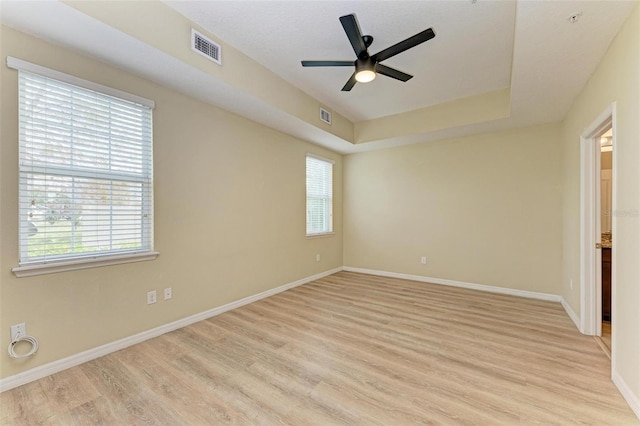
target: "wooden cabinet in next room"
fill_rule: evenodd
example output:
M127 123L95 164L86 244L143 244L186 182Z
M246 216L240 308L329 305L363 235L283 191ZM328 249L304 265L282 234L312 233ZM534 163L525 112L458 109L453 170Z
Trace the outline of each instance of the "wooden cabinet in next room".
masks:
M611 321L611 248L602 248L602 320L607 321Z

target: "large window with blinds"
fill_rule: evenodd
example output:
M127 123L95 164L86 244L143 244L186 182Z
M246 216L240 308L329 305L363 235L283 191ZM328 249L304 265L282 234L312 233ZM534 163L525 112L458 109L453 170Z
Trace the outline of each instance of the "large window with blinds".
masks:
M152 102L144 99L20 61L15 59L14 66L18 69L19 91L19 242L20 266L68 262L76 260L106 258L152 252L153 248ZM53 74L55 78L42 74Z
M333 161L316 157L311 155L307 155L306 160L306 234L309 236L325 234L333 232L332 222L333 204L333 196L332 192L333 182Z

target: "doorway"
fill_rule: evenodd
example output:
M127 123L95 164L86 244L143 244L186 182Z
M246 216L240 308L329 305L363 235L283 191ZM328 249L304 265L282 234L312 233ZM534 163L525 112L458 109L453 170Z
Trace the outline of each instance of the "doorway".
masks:
M603 348L609 356L611 353L611 332L612 328L611 305L611 297L612 251L613 247L612 228L612 216L613 218L612 199L613 161L613 127L609 127L599 136L600 156L600 198L601 268L601 324L600 343L605 346Z
M584 131L581 137L581 198L580 202L581 222L581 304L580 327L583 334L602 336L604 323L605 336L611 329L610 338L607 343L611 353L615 352L615 327L607 327L615 324L615 248L606 241L609 234L611 242L615 241L616 223L615 217L616 197L616 185L613 172L615 168L616 107L614 102ZM602 166L609 166L609 155L602 155L603 143L610 154L610 172L602 172ZM603 184L602 177L612 177ZM610 320L603 322L603 314ZM607 249L603 250L603 240ZM609 288L603 288L603 283Z

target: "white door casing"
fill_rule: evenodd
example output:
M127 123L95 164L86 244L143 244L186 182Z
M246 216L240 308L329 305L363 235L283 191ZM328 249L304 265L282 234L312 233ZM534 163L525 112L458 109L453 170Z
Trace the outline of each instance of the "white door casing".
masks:
M581 291L580 330L583 334L594 335L601 335L602 300L601 285L601 250L596 249L596 243L601 243L601 199L600 148L599 137L609 128L613 128L613 167L615 171L616 155L615 145L616 131L616 104L612 103L583 131L580 142L581 157L580 238L580 267L581 272L580 287ZM615 323L615 248L612 248L612 323ZM615 184L615 178L612 184L612 203L610 211L614 213L616 205ZM615 215L612 214L612 237L615 242ZM612 356L615 349L615 328L612 328Z

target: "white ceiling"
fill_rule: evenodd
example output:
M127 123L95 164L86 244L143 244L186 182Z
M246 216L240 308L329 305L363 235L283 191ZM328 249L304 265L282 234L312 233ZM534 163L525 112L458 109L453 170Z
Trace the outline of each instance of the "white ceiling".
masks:
M511 88L511 116L506 119L353 145L315 127L291 118L288 114L230 87L199 71L58 1L23 1L1 0L0 17L3 24L58 44L66 46L280 130L345 153L532 124L560 121L598 64L619 28L638 1L595 0L547 1L523 0L517 1L468 0L378 1L355 0L347 1L168 1L168 5L219 38L232 45L316 99L355 122L404 112L502 88ZM338 18L347 13L356 13L363 33L375 36L369 53L376 52L429 27L433 27L437 35L433 39L384 62L415 76L405 84L383 76L367 84L357 84L351 92L339 91L353 71L348 68L302 68L299 61L305 59L352 60L354 55ZM568 16L582 12L581 20L574 24L569 23Z
M207 2L173 1L165 2L177 11L240 50L288 81L353 121L366 120L403 112L509 86L510 82L516 3L507 1L480 1L474 4L469 1L214 1ZM368 53L373 54L430 27L437 33L434 39L387 60L383 63L413 75L413 79L405 83L381 76L369 84L357 84L351 92L340 91L353 72L351 67L302 68L300 60L355 60L355 55L338 17L355 12L363 33L375 37Z

